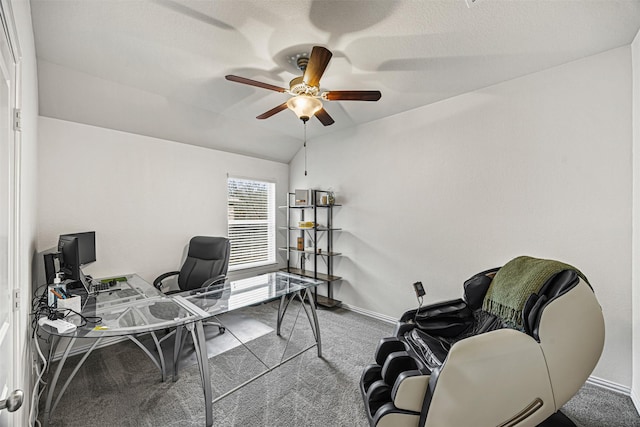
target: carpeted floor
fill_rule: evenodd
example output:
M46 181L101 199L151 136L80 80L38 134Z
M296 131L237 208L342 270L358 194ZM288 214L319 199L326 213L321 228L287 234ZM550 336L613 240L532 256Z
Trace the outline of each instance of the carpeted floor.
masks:
M318 358L315 347L273 369L239 390L213 404L214 426L347 426L364 427L368 425L358 385L363 367L371 362L379 338L392 335L393 325L342 309L318 311L322 337L322 358ZM94 352L73 380L51 419L51 427L92 426L204 426L204 403L197 366L186 363L181 367L178 381L160 382L160 373L132 342L123 342ZM210 358L211 378L214 398L275 366L282 360L299 352L314 342L306 317L298 303L289 308L280 338L272 331L254 338L245 346L229 345L229 350ZM586 384L565 407L563 411L582 427L640 427L640 419L629 397ZM225 324L234 325L242 315L266 325L265 331L275 328L277 303L270 303L236 311L226 319L223 315L219 320ZM75 356L64 368L63 377L68 374L79 357ZM207 328L212 341L216 339L217 328ZM239 329L229 327L227 334L241 336ZM258 362L252 353L258 355L265 363Z

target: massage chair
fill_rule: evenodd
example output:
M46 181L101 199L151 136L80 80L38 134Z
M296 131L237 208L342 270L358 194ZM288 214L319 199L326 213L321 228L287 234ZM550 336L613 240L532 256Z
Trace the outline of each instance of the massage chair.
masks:
M360 387L370 425L378 427L474 427L575 426L573 422L558 410L583 386L599 359L604 345L604 322L602 312L591 287L579 271L569 266L558 269L537 290L523 297L524 305L516 322L492 313L487 307L486 297L494 279L501 271L497 268L480 273L465 281L463 298L422 307L404 313L396 324L394 336L382 339L377 346L374 363L366 367L361 376ZM526 284L512 279L509 292L521 293ZM519 257L509 262L532 263L549 261L526 257Z

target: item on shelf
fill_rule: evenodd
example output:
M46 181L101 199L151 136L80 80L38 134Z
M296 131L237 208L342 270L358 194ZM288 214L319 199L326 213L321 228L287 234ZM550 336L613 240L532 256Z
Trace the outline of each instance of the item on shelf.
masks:
M310 229L314 228L315 224L314 222L310 221L299 221L298 223L298 227L301 228Z
M302 251L304 248L304 238L302 237L298 237L297 240L297 250L298 250Z
M323 205L327 205L328 203L328 197L327 195L323 195L321 198L321 204Z
M295 206L308 206L310 203L310 197L311 191L306 189L296 189L295 192Z
M328 204L330 205L334 205L335 203L335 193L333 192L328 192Z

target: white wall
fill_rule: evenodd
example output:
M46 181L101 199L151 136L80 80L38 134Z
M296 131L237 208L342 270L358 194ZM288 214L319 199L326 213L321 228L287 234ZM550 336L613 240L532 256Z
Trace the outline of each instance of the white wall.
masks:
M18 171L16 179L19 194L18 205L18 228L17 279L19 284L21 305L18 314L19 320L18 324L19 332L17 343L20 359L15 367L19 385L25 392L25 401L21 409L16 412L16 425L27 425L31 403L32 371L30 342L31 330L30 307L32 283L32 265L35 251L37 227L37 134L38 102L35 49L32 29L30 3L26 1L11 1L22 55L20 66L20 81L21 91L18 103L22 113L22 127L18 149Z
M638 116L640 112L640 35L637 35L631 45L632 53L633 88L633 158L633 215L632 219L633 239L632 259L637 261L640 254L640 122ZM640 413L640 267L637 262L632 262L632 321L633 325L632 334L632 373L631 396L636 407Z
M150 282L163 272L179 269L188 240L195 235L227 235L227 174L276 181L276 204L285 204L288 185L288 165L184 144L44 117L40 117L39 183L38 250L42 251L57 245L58 234L96 230L97 261L86 268L84 272L97 277L135 272Z
M336 262L336 273L345 279L336 286L335 297L352 306L397 318L402 312L417 305L410 283L420 279L427 287L427 302L460 297L462 281L481 270L502 265L518 254L563 260L580 268L590 280L604 310L607 337L604 353L594 375L628 388L631 382L631 128L631 54L628 46L456 97L308 142L308 178L303 175L303 152L291 162L290 188L331 188L337 192L337 202L345 204L335 215L335 226L345 229L335 240L336 249L346 255ZM377 108L368 104L361 108Z

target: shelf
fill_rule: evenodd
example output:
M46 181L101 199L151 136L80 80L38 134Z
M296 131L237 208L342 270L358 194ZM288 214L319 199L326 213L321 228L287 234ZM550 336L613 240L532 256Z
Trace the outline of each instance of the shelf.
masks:
M313 271L307 270L303 270L295 268L284 268L280 271L286 271L292 274L300 275L301 276L311 278L316 278ZM317 273L317 279L322 281L329 282L341 280L341 277L327 274Z
M286 209L287 223L277 228L287 231L287 238L284 247L278 247L278 251L286 252L287 267L281 270L297 275L318 280L326 283L327 289L326 296L318 295L317 288L314 292L314 297L318 306L329 308L340 306L341 302L332 298L332 282L341 280L341 277L333 275L333 257L343 255L333 251L333 232L343 231L341 228L333 228L333 207L339 207L343 205L328 202L335 202L334 193L328 190L319 190L309 189L304 198L300 196L295 197L295 192L288 192L287 206L279 206L280 209ZM305 249L297 249L300 238L305 238ZM299 258L298 268L291 267L297 258ZM323 273L318 272L319 267L324 263ZM310 227L299 227L306 224L314 225ZM305 204L296 206L296 202Z
M285 209L289 208L294 209L307 209L320 208L339 207L343 205L339 204L331 204L333 205L325 204L318 204L316 205L295 206L278 206L279 209Z
M317 295L316 297L317 305L327 308L333 308L339 306L341 303L341 301L326 297L327 296Z
M279 229L290 230L294 230L313 231L314 229L317 231L341 231L341 229L339 228L332 228L330 229L326 227L296 227L292 226L288 227L284 226L280 226Z
M288 209L286 208L295 209L310 209L315 207L313 205L295 206L291 205L293 206L280 206L277 208L284 209Z
M309 254L313 255L316 254L313 250L298 250L298 249L294 247L290 247L288 250L292 252L295 252ZM341 253L333 252L328 252L324 251L320 253L317 253L317 255L322 256L338 256L342 255ZM278 250L285 251L287 251L286 247L279 247Z

